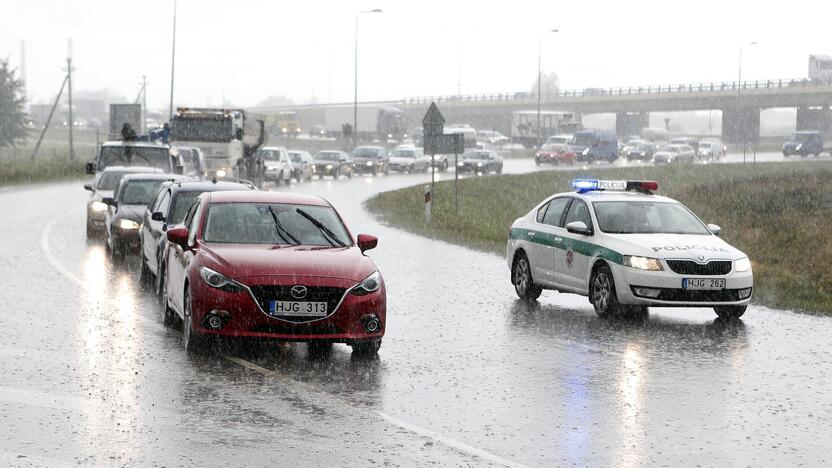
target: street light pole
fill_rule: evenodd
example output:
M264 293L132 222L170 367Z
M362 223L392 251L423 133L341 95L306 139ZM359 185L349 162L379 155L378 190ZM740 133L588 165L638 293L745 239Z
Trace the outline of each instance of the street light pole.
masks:
M172 120L173 116L174 100L174 82L175 60L175 51L176 29L176 22L177 4L176 0L174 0L173 28L172 50L171 71L170 99L169 108L169 120Z
M357 144L358 129L357 124L357 116L358 112L357 108L358 98L358 31L359 19L363 14L378 13L382 13L382 9L374 9L359 12L356 16L355 24L354 51L354 117L352 133L353 137L353 147Z
M557 28L551 30L542 32L539 37L538 50L538 78L537 107L537 119L536 142L537 149L539 148L541 143L541 99L542 85L541 81L542 73L542 40L544 35L548 33L555 33L559 32Z
M752 46L758 44L755 42L751 42L741 46L739 50L739 59L738 82L738 94L741 93L742 85L742 61L743 49L748 46Z

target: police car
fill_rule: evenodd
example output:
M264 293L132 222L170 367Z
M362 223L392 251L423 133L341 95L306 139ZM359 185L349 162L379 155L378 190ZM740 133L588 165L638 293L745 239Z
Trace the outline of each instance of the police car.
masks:
M752 295L753 281L751 262L745 254L719 238L720 227L706 224L678 201L652 194L659 188L656 181L611 181L591 179L577 179L572 182L573 192L552 195L511 225L506 254L512 282L519 297L528 300L537 299L544 288L587 296L601 317L644 312L648 306L669 307L712 307L720 318L738 318L744 313Z

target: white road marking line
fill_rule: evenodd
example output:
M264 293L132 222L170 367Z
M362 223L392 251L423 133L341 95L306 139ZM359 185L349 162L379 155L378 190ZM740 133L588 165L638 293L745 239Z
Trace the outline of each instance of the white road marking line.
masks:
M525 465L503 458L488 452L413 424L406 422L380 411L376 411L377 415L385 421L392 425L426 438L431 439L464 454L471 455L498 465L515 468L524 468ZM298 386L308 391L325 395L330 398L350 406L355 406L355 404L344 399L331 394L316 386L289 378L274 371L264 368L246 360L235 357L226 357L226 359L258 373Z
M87 292L91 292L91 286L76 276L69 270L62 265L52 251L49 239L52 230L57 223L67 217L74 214L79 211L83 211L81 207L67 212L62 215L55 218L46 224L42 233L40 244L41 249L48 262L63 276L73 282ZM157 321L144 316L140 314L135 315L140 321L157 329L164 329L165 327ZM104 298L103 301L111 305L116 305L110 298Z

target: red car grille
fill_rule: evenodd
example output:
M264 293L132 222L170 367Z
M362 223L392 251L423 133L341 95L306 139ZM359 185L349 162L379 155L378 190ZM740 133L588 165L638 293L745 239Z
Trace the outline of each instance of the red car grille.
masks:
M323 287L307 286L307 293L305 297L301 298L295 298L290 294L290 290L295 285L258 285L249 287L251 291L262 310L268 311L271 300L286 301L317 302L326 302L328 313L333 313L347 290L345 288L335 287ZM310 317L300 317L295 321L300 322L310 321ZM292 317L280 317L283 319L294 321Z

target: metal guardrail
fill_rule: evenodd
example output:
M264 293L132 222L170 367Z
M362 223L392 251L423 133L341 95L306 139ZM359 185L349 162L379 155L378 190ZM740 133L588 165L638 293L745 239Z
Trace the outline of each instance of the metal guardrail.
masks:
M687 93L725 91L732 91L791 88L800 87L832 87L832 80L788 79L744 81L741 84L735 81L688 84L606 88L587 88L580 90L565 90L554 93L542 94L542 99L584 97L621 96L653 94ZM444 102L448 103L461 102L502 101L522 100L537 101L537 95L528 92L516 92L512 93L504 93L432 96L405 98L402 102L406 104L427 104L431 102Z

